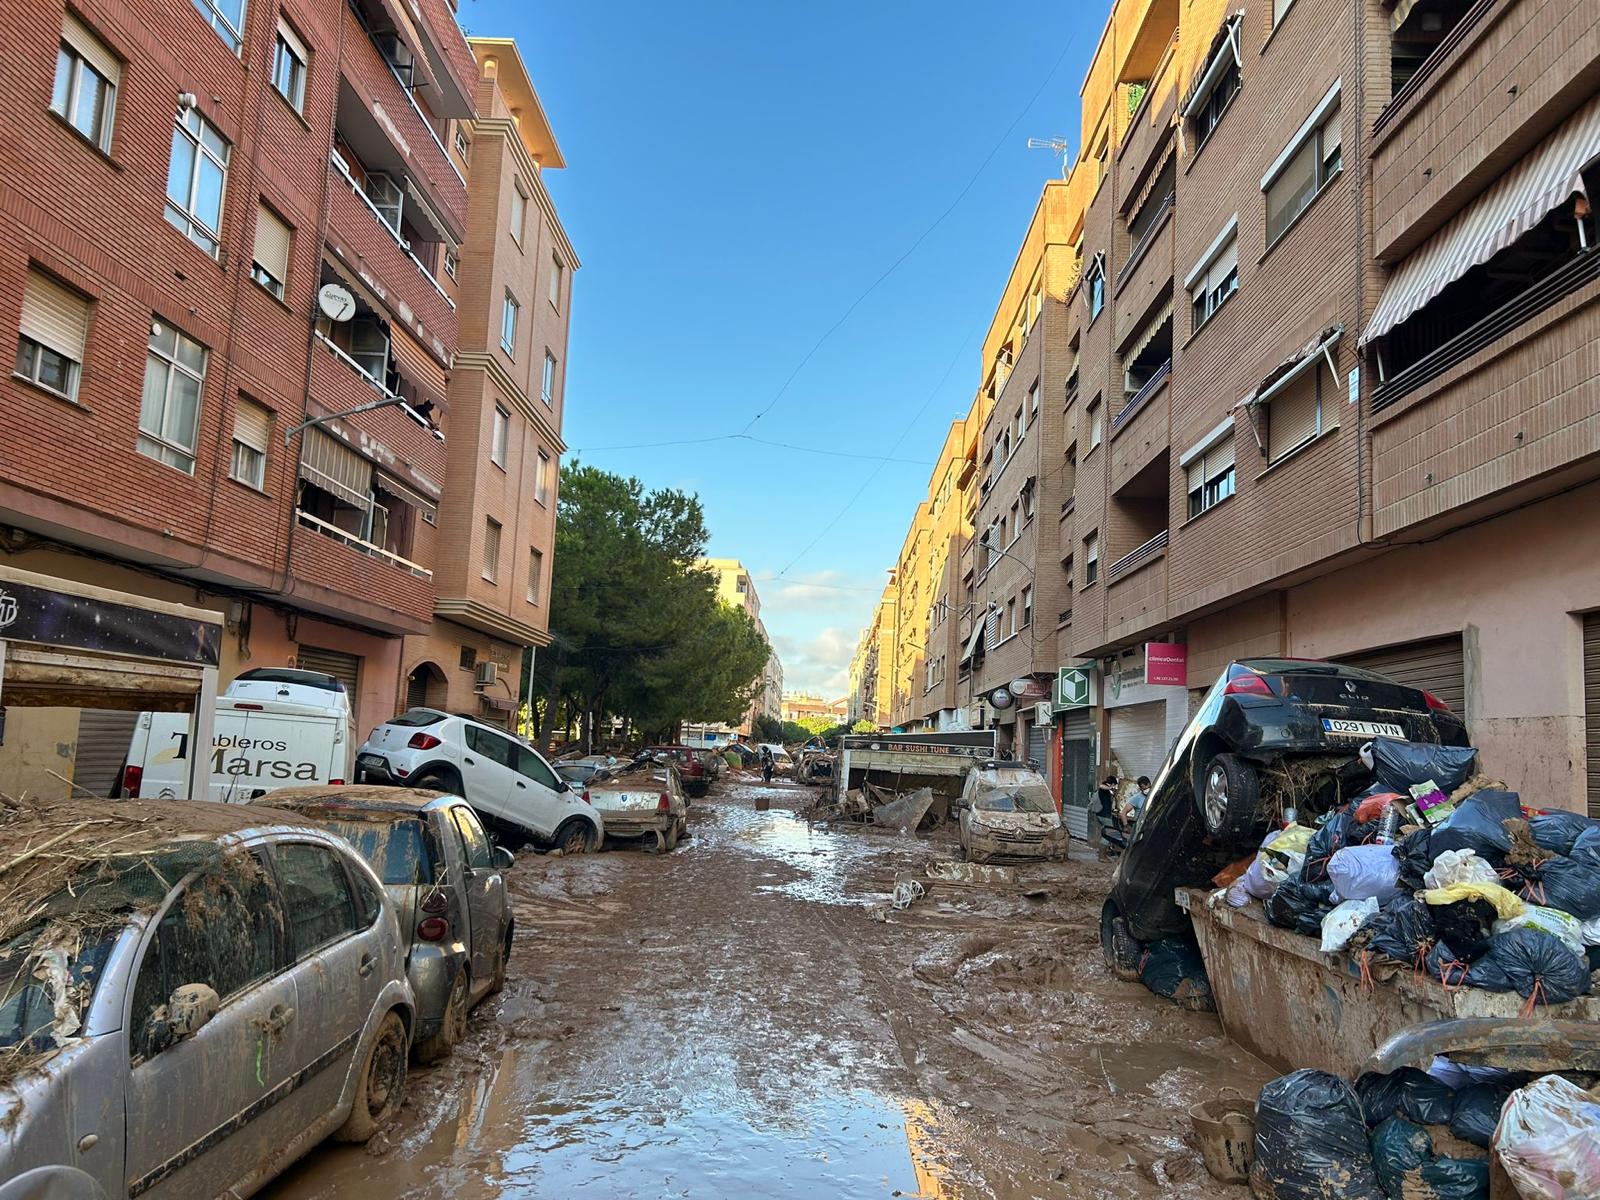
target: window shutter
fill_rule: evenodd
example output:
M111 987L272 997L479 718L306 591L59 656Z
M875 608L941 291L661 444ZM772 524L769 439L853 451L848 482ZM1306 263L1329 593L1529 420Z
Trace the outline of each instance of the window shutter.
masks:
M290 227L283 221L264 203L259 203L254 254L254 260L274 278L280 282L287 282L291 232Z
M69 11L64 18L62 37L87 62L114 86L120 83L121 64L119 59L109 51L96 35Z
M1213 478L1235 465L1235 442L1233 436L1229 435L1216 446L1206 452L1205 456L1206 478Z
M298 60L303 64L309 64L311 56L309 50L306 45L286 22L279 20L278 33Z
M1270 400L1268 413L1269 425L1270 457L1275 460L1309 440L1319 432L1318 369L1304 375L1292 385Z
M373 469L370 462L319 429L306 430L302 455L301 474L307 481L337 496L346 502L364 510L370 510Z
M241 396L236 409L234 439L246 446L263 454L267 452L272 420L272 412L264 406Z
M1238 264L1237 237L1229 240L1227 245L1214 261L1208 270L1205 286L1208 293L1217 291L1229 276L1237 271Z
M74 292L38 271L30 269L26 279L19 333L79 363L84 360L89 307L88 302Z

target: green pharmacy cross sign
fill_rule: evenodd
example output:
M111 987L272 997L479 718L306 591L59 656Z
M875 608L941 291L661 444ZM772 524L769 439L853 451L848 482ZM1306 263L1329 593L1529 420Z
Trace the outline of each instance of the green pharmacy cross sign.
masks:
M1074 709L1090 706L1091 700L1092 668L1064 668L1059 669L1056 685L1055 708L1060 709Z

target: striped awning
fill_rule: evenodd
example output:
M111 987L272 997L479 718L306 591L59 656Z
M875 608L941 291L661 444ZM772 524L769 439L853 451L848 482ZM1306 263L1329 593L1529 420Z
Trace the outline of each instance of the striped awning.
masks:
M1586 195L1582 172L1600 157L1600 99L1598 95L1507 171L1491 187L1397 266L1359 343L1363 346L1393 330L1440 294L1447 286L1519 239L1555 209L1576 195Z
M303 478L351 505L368 511L372 503L371 490L373 478L372 463L320 429L312 428L305 432L300 469Z

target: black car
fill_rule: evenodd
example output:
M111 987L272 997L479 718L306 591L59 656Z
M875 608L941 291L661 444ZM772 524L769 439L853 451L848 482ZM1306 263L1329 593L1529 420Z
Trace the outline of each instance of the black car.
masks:
M1464 723L1432 694L1358 668L1314 660L1252 659L1232 662L1214 684L1160 770L1117 869L1102 915L1102 945L1111 967L1125 972L1138 943L1188 934L1188 920L1174 902L1175 888L1206 885L1217 872L1258 845L1269 824L1281 821L1292 808L1303 822L1363 790L1372 780L1358 753L1362 744L1380 736L1455 746L1468 745Z

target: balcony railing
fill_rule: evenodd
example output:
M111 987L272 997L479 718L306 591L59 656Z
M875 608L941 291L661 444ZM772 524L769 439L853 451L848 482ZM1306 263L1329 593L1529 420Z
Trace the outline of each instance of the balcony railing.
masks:
M1158 368L1146 382L1124 405L1112 419L1112 431L1118 430L1165 381L1171 373L1171 359L1169 358Z
M390 389L372 375L356 360L320 332L315 334L316 339L339 360L358 374L363 382L381 395L394 401L399 408L426 430L430 427L430 422L401 396Z
M382 214L350 171L342 156L334 151L330 153L330 162L365 206L382 229L389 234L397 246L413 264L421 275L444 300L453 312L456 307L455 303L431 272L411 250L409 244Z
M1438 69L1452 54L1482 17L1497 4L1500 0L1479 0L1458 21L1417 69L1407 82L1378 115L1374 122L1374 135L1380 134L1398 112L1402 110L1412 98L1421 92Z
M387 562L420 579L432 579L432 571L401 556L360 538L303 510L296 509L296 516L300 524L372 558Z
M1112 563L1106 574L1107 583L1113 582L1160 556L1168 545L1170 531L1164 530L1135 549Z
M1075 495L1068 495L1063 501L1060 508L1060 512L1063 517L1073 512L1075 505Z

